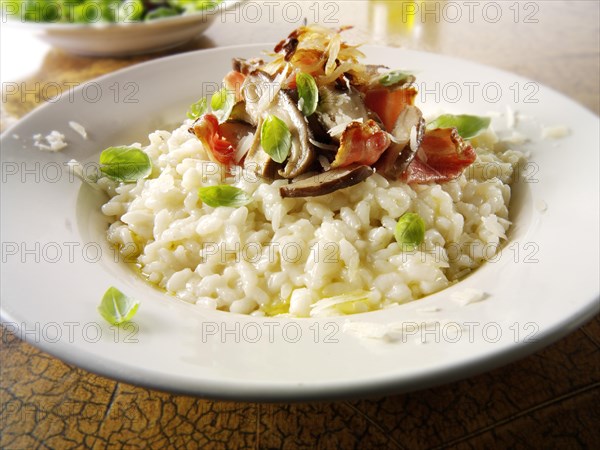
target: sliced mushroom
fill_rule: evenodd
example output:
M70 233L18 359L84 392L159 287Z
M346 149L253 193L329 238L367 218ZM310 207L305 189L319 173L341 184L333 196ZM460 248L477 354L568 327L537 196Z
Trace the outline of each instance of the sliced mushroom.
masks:
M233 58L232 62L232 66L233 70L241 73L247 75L250 73L255 72L257 69L265 63L262 59L258 58L249 59L249 60L241 58Z
M284 121L290 130L292 139L291 150L285 166L279 173L282 177L290 179L294 178L309 170L316 156L316 152L309 139L313 139L307 120L297 107L297 103L291 97L288 92L281 90L279 86L274 86L273 81L267 74L259 71L248 76L243 90L243 95L246 101L246 111L250 117L259 117L263 118L269 115L274 115Z
M349 92L343 92L326 87L319 88L320 101L318 109L316 113L317 116L325 128L329 130L337 126L357 120L365 119L369 117L369 112L365 105L363 96L359 91L352 87Z
M408 105L401 112L391 133L394 139L390 146L377 162L375 166L378 172L390 179L398 179L412 161L422 141L425 129L425 122L422 116L422 113L417 106Z
M309 140L310 139L319 143L323 145L319 148L327 148L332 142L331 136L329 135L327 131L324 127L316 114L312 114L308 117L305 117L308 125L309 135L310 133ZM298 91L290 89L283 90L297 106L299 100ZM337 146L333 149L334 153L337 149Z
M245 122L251 125L254 121L249 115L246 110L245 103L241 101L235 104L229 116L229 119L239 121Z
M289 157L284 169L280 171L280 175L285 178L292 179L309 170L315 159L316 153L314 147L310 142L312 136L308 126L308 123L301 111L298 109L297 105L285 91L280 91L278 103L286 112L293 125L290 129L292 136L292 146Z
M239 120L229 119L219 125L219 131L223 137L228 141L235 147L236 147L240 140L244 137L256 131L255 127L250 124Z
M305 197L326 195L337 190L349 187L357 184L364 180L373 174L374 170L370 167L365 165L357 165L335 169L315 175L311 177L280 187L280 193L282 197Z
M254 137L254 139L246 155L244 162L244 168L250 170L255 173L264 178L272 179L276 178L281 165L273 160L271 158L263 149L260 142L260 132L257 131ZM260 130L260 126L262 126L262 120L260 118L257 129Z

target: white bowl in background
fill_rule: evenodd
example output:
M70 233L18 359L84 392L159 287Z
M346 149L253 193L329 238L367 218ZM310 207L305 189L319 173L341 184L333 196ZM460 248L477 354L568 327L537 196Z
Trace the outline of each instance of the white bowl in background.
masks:
M4 24L31 30L37 37L53 46L74 54L85 56L125 56L149 53L172 48L185 43L204 32L220 16L223 11L235 8L242 0L224 0L216 9L140 22L118 23L101 22L88 24L78 23L42 23L21 21L6 17L2 18Z

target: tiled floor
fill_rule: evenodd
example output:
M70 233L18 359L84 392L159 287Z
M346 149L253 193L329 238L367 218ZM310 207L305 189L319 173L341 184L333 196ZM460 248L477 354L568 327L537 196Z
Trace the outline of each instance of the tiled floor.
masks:
M253 448L276 449L314 448L398 448L402 449L459 448L589 448L600 441L600 336L600 317L596 317L586 326L551 346L518 362L465 380L423 391L368 400L302 404L264 404L217 402L163 393L112 381L65 364L2 331L0 396L2 407L0 447L16 449L37 447L74 448L82 444L91 448L117 447L130 448L193 448L197 446L212 448Z

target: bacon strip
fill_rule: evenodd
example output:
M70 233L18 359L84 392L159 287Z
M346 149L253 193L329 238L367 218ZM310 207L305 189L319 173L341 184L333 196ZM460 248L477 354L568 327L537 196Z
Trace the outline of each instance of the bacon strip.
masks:
M464 170L476 160L476 154L472 146L461 138L455 128L438 128L425 133L420 147L415 157L402 175L402 180L408 183L441 183L450 181L458 177Z
M380 117L387 131L392 131L399 116L405 106L414 104L414 100L417 94L417 90L413 87L394 89L381 88L373 89L366 92L365 99L365 105Z
M422 116L422 112L416 106L408 105L402 111L399 116L394 128L391 133L394 139L390 146L376 163L375 167L380 174L390 179L396 180L400 178L402 174L407 168L414 158L421 144L425 130L425 122ZM414 132L412 143L411 136Z
M332 168L341 167L345 167L355 163L363 165L373 165L390 145L391 141L388 134L381 130L375 121L370 120L365 123L353 122L348 125L341 136L339 149L331 166Z
M197 120L189 131L196 135L208 151L209 156L212 160L228 166L232 162L235 150L232 144L223 137L219 129L219 123L217 118L211 114L206 114Z
M224 77L224 84L227 89L235 92L235 96L236 102L242 101L243 97L241 91L241 89L246 77L245 75L237 71L231 71Z

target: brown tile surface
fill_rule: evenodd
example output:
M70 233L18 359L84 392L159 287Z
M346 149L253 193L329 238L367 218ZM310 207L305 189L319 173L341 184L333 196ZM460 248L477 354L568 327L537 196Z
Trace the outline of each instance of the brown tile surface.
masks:
M89 445L91 437L98 433L112 393L117 383L113 381L93 375L65 364L8 334L1 328L0 362L0 402L2 406L0 420L0 448L26 449L42 446L74 448L81 443Z
M592 320L582 327L582 330L589 339L600 349L600 315L596 315Z
M546 448L553 443L562 448L589 448L599 440L597 423L600 395L600 350L588 336L598 339L596 320L553 345L521 361L469 379L427 390L373 400L303 404L264 404L217 402L158 392L109 380L62 363L1 330L0 402L2 406L0 421L0 448L24 449L33 448L138 448L259 448L263 449L332 448L356 449L385 448L425 449L455 445L467 448L494 448L494 442L502 448Z
M0 402L2 406L0 420L0 448L23 449L44 447L57 448L79 448L82 444L89 448L168 448L196 448L209 445L213 448L245 448L253 446L256 434L256 405L243 403L212 402L191 397L170 395L112 381L70 366L9 335L1 326Z
M594 386L577 395L516 417L489 430L460 442L450 444L449 447L460 449L504 448L525 449L541 449L545 448L560 449L579 449L596 448L600 442L600 393L600 386L597 382Z
M374 400L352 402L354 406L382 427L389 435L409 448L430 448L469 434L557 397L568 394L600 381L600 352L582 331L578 331L549 348L508 366L459 382L420 392Z
M93 444L93 449L114 448L176 448L180 449L207 448L225 449L232 448L248 448L254 446L256 435L256 421L257 405L244 403L213 402L195 398L161 393L124 384L119 384L109 411L101 424L97 439Z
M258 436L261 449L310 449L314 448L333 449L397 448L401 448L395 440L386 434L379 424L354 410L350 405L342 403L317 403L309 404L276 405L272 404L260 405L260 420Z

